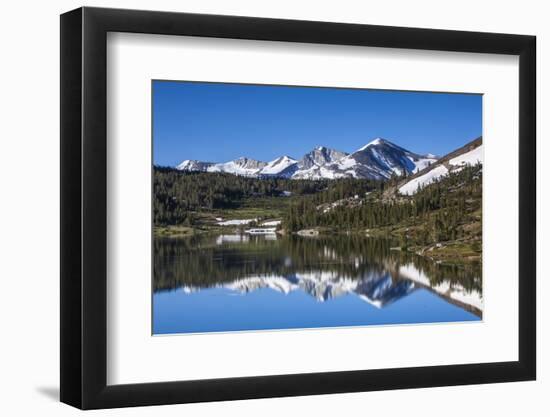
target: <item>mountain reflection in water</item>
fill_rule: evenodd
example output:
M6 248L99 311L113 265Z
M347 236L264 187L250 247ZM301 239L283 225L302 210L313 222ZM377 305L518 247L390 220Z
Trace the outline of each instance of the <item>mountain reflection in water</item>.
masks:
M390 240L357 236L326 236L310 237L288 236L252 236L236 235L201 235L183 239L156 238L154 242L154 274L153 329L155 334L218 331L318 327L356 325L464 321L481 320L483 307L481 272L480 265L443 265L415 255L392 250ZM236 299L233 295L246 295Z

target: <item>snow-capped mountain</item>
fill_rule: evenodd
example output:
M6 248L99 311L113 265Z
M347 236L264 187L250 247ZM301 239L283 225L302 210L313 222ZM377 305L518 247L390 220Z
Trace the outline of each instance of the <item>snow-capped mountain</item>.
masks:
M224 163L211 165L211 166L207 168L207 172L217 172L230 173L239 175L250 176L255 176L261 169L267 165L265 162L260 161L245 157L240 157L238 159Z
M418 172L436 161L436 157L432 155L420 155L407 150L385 139L377 138L354 152L350 154L322 146L316 148L306 154L299 160L287 156L283 156L267 163L243 157L226 163L212 163L193 160L186 160L179 164L175 169L186 171L221 172L256 177L265 177L272 176L296 179L331 179L351 177L351 178L388 179L395 175L410 174Z
M333 178L346 178L344 177L379 179L380 180L389 179L393 175L402 175L406 173L414 173L424 168L438 159L431 156L423 156L409 151L387 140L381 138L377 138L350 154L342 157L330 163L320 165L316 164L308 169L303 169L297 172L293 178L310 179Z
M300 169L305 170L309 169L316 165L319 166L323 166L337 161L348 155L347 153L332 149L323 146L319 146L302 157L302 158L299 162Z
M291 177L295 173L298 168L297 163L298 161L290 157L285 155L274 160L270 162L259 171L259 175L271 176L286 177Z
M314 180L323 179L330 179L343 177L343 175L339 175L332 167L332 165L348 155L347 153L322 146L320 146L305 154L298 163L298 168L291 178L296 179L310 179Z
M404 195L411 195L415 194L417 190L430 184L451 172L458 172L467 165L474 165L478 163L483 163L483 153L482 138L480 137L473 141L441 158L429 166L419 171L414 175L406 179L403 183L399 185L398 192Z
M263 167L264 168L267 164L267 163L249 158L245 157L240 157L240 158L224 163L219 163L203 162L195 160L185 160L175 167L181 171L197 171L212 172L227 173L245 176L257 176Z
M391 142L381 138L377 138L345 158L338 162L338 166L343 170L350 173L356 177L370 177L380 179L385 179L389 178L393 175L400 175L417 172L437 160L435 158L416 154L405 149Z
M178 165L176 167L177 170L186 171L207 171L207 169L211 166L216 164L208 162L203 162L196 160L184 160Z

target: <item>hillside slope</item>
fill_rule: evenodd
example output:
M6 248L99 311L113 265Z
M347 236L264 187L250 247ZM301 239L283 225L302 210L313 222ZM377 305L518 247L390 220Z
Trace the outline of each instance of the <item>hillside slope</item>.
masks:
M483 163L483 154L482 137L479 137L460 148L446 155L435 162L402 181L398 184L397 189L400 194L405 195L412 195L416 193L418 189L428 185L448 174L454 172L458 172L463 169L466 165L475 165L478 163Z

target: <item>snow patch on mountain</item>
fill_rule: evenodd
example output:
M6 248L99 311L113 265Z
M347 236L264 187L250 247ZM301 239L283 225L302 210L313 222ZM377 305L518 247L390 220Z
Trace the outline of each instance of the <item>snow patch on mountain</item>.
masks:
M415 167L412 172L415 173L420 171L424 169L432 164L438 160L434 158L434 157L430 155L426 155L426 157L425 158L421 158L416 161L411 157L407 157L415 164Z
M474 165L478 163L483 163L483 145L480 144L472 149L470 147L475 146L475 142L481 140L479 139L467 145L462 149L457 150L433 164L433 168L429 169L432 163L427 164L425 168L425 172L420 172L421 175L414 177L398 188L399 192L404 195L412 195L416 193L419 187L422 188L436 181L451 172L457 172L469 165Z
M262 175L276 175L281 173L297 163L298 161L290 157L285 155L274 160L270 162L264 167L263 167L259 173Z
M362 151L366 149L371 146L379 145L387 141L381 138L376 138L362 147L357 150L358 151Z
M199 161L185 160L176 166L176 169L181 170L192 170L195 166L195 164Z
M332 179L342 178L349 177L353 177L355 173L349 172L341 172L337 169L331 166L321 166L315 165L310 168L306 170L300 170L295 173L292 177L292 179L307 179L311 180Z
M449 163L454 166L475 165L478 163L483 163L483 149L482 145L468 152L454 158L450 159Z
M404 185L399 188L399 193L406 195L411 195L415 194L419 187L421 188L432 183L438 179L442 177L448 173L448 169L442 165L440 165L422 175L418 177L411 180Z
M343 158L342 160L337 163L338 168L345 171L346 170L350 169L357 165L357 161L352 158Z
M207 167L206 170L208 172L212 172L229 173L237 175L246 176L255 176L259 173L261 169L267 165L265 162L259 161L252 159L244 157L237 158L238 159L224 163L214 164Z
M186 171L206 171L208 167L209 167L215 164L207 162L203 162L196 160L184 160L178 165L176 167L177 170Z

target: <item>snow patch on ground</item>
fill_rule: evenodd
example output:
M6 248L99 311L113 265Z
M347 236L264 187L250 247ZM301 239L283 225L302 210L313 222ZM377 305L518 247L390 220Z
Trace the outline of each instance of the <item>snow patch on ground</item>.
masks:
M218 225L223 226L227 226L246 225L250 223L258 220L255 218L253 219L238 219L222 221L217 222Z
M280 224L281 224L281 220L276 220L272 221L268 221L261 223L261 226L276 226Z

